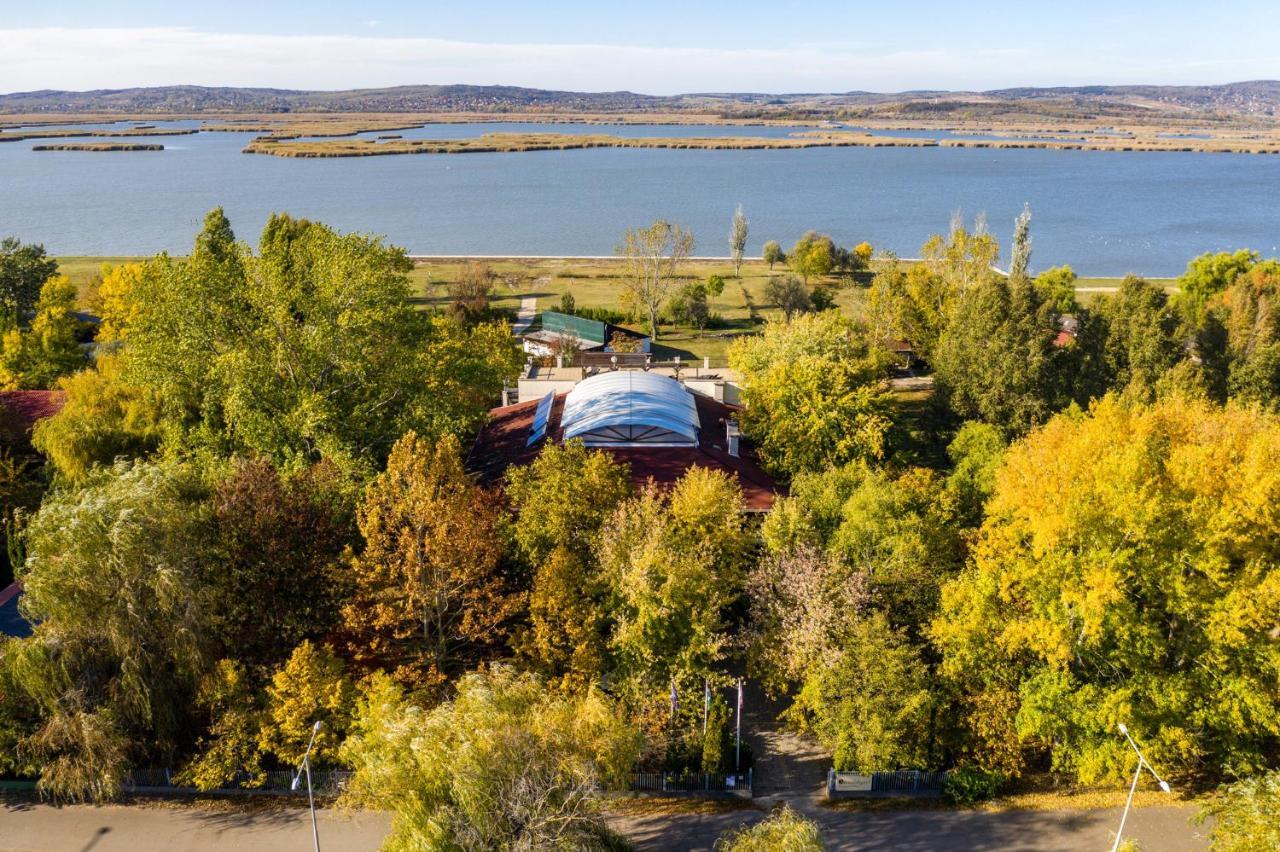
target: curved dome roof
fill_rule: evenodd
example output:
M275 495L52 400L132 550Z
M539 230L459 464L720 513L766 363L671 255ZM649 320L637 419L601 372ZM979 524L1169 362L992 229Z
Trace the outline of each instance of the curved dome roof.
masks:
M589 446L613 446L629 444L696 446L698 442L698 415L692 392L672 378L640 371L615 371L592 376L580 382L567 394L560 422L564 439L579 438Z

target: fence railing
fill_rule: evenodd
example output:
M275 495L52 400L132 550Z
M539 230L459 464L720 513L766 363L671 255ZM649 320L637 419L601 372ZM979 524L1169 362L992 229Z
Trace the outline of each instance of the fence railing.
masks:
M742 773L664 773L638 772L633 774L630 785L631 792L658 793L685 795L702 795L752 797L752 769Z
M289 770L276 770L265 773L265 780L254 785L248 775L218 787L215 792L250 792L307 795L305 779L297 791L291 790L294 774ZM173 780L175 774L168 768L135 770L125 781L125 790L166 790L176 792L196 792L196 788L178 784ZM336 795L344 789L352 773L340 770L312 771L312 789L316 795Z
M872 798L901 796L908 797L936 797L941 795L947 772L895 771L875 772L868 774L830 770L828 774L827 789L829 798Z

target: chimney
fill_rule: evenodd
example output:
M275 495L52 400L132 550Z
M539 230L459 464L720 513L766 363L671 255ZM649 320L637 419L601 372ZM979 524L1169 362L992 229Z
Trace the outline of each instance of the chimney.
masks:
M725 382L721 381L713 383L713 396L714 400L721 403L725 403Z
M729 455L736 458L740 456L740 434L737 422L731 419L726 419L726 434L727 450ZM717 382L717 387L721 388L722 395L722 385Z

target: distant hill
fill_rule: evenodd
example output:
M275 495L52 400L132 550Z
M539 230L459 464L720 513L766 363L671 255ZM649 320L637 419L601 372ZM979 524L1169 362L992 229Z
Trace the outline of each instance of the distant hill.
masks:
M222 87L170 86L73 92L48 90L0 94L0 113L156 113L403 112L605 112L710 111L739 116L906 114L910 115L953 114L1123 115L1148 111L1260 116L1280 116L1280 81L1251 81L1211 86L1146 86L1021 87L979 92L917 91L894 93L852 91L841 93L695 93L673 96L655 96L626 92L572 92L505 86L449 85L415 85L384 88L328 91Z

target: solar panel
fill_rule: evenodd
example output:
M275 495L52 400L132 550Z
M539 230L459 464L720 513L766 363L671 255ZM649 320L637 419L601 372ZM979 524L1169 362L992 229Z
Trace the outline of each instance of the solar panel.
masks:
M531 446L545 435L555 395L555 391L550 391L540 400L536 409L526 446Z

